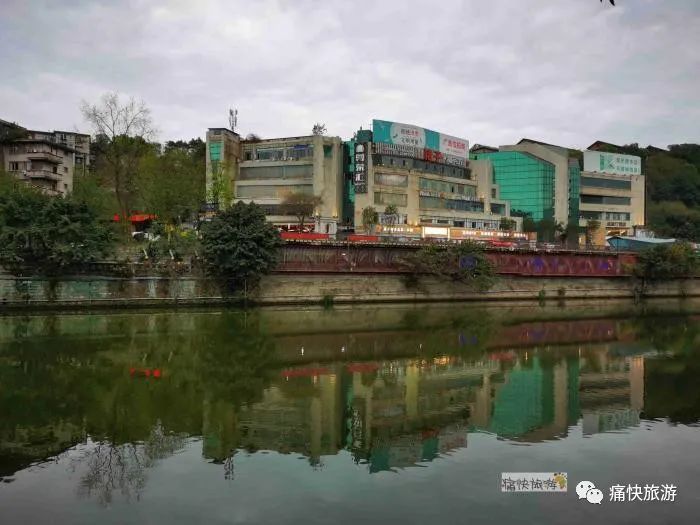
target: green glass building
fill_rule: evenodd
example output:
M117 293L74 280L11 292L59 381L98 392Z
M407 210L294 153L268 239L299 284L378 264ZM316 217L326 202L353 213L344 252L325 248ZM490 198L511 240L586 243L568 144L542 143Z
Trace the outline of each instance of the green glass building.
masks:
M517 151L491 151L470 153L470 159L475 160L487 159L492 162L493 170L493 182L499 186L499 199L510 201L511 205L511 215L529 217L535 221L554 218L554 208L555 166L551 163L528 153Z

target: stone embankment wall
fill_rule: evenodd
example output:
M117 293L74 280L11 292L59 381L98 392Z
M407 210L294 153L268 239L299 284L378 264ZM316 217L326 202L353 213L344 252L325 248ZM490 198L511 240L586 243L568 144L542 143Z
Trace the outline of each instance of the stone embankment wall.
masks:
M211 279L192 277L140 277L126 278L91 276L66 277L58 279L28 278L0 275L0 311L18 308L93 307L97 306L112 307L179 305L201 305L235 303L245 300L260 304L283 304L424 301L544 300L659 297L700 297L700 278L641 285L640 281L627 277L584 277L576 278L501 276L493 288L485 292L478 292L460 284L428 277L420 279L417 285L410 285L402 275L386 273L278 273L265 277L258 289L246 295L243 291L229 296L223 296L217 282Z

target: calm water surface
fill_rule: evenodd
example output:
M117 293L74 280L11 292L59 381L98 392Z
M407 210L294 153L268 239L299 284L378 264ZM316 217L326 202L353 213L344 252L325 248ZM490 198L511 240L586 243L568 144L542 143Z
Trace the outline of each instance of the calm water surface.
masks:
M394 306L294 310L141 312L0 317L0 523L427 523L699 523L700 501L700 318L692 307L635 308L608 304L595 306L497 307L447 305L424 307ZM500 474L504 472L567 472L570 486L566 494L512 494L500 492ZM676 484L675 502L610 502L610 485ZM606 494L601 506L578 500L574 488L580 480L590 480Z

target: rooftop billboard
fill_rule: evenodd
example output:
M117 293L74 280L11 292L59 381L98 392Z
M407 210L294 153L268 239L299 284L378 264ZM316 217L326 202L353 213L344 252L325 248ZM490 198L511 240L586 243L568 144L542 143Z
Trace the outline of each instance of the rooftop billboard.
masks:
M374 119L373 124L373 138L375 142L429 149L464 159L468 158L469 146L467 140L443 134L427 129L412 125Z
M614 153L608 153L596 151L584 151L584 171L625 175L641 175L641 158L637 156Z

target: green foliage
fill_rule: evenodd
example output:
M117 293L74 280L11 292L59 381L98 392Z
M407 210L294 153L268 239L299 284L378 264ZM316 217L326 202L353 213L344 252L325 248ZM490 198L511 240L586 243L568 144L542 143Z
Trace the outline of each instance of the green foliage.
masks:
M366 206L362 211L362 223L365 230L370 233L374 227L379 221L379 217L378 213L375 208L371 206Z
M408 282L415 282L422 275L432 275L466 284L477 290L484 291L489 289L494 284L496 277L495 267L487 257L482 247L474 243L468 242L444 246L436 245L427 245L405 258L402 262L403 270L414 278Z
M115 198L114 192L109 190L100 180L100 179L92 174L88 173L87 174L74 176L72 198L77 202L83 203L92 208L100 219L109 220L118 209L118 204Z
M225 163L217 161L211 163L211 181L207 189L206 196L207 202L216 203L220 209L225 209L229 207L233 199L233 193L230 180L229 168Z
M205 169L198 159L182 148L171 148L161 155L152 152L141 159L140 173L137 183L140 199L144 210L157 215L160 221L168 225L177 224L196 215L205 197Z
M508 217L502 217L499 226L500 230L509 232L514 230L516 226L516 221Z
M75 198L50 197L18 181L13 184L5 182L0 193L0 263L8 267L30 268L34 271L49 274L54 274L83 263L99 260L109 252L113 242L113 234L107 222L101 221L94 209L85 202Z
M273 270L277 262L279 248L281 244L280 236L273 226L266 222L263 209L254 203L247 204L239 201L231 207L221 212L202 228L202 254L211 272L228 281L235 287L240 287L244 284L252 288L263 275Z
M665 201L658 203L650 203L648 210L648 218L651 228L658 234L665 237L669 237L693 241L700 241L700 208L690 208L681 202L675 201Z
M639 253L637 261L633 272L639 277L651 280L660 280L692 277L697 274L700 269L700 260L698 255L688 243L676 243L659 245Z
M537 223L530 217L524 217L523 220L523 231L526 232L536 232L537 230Z
M391 225L395 224L398 220L399 211L397 206L394 204L390 204L385 207L384 215L388 220Z
M657 201L680 201L689 206L700 206L700 174L697 167L683 159L675 158L667 154L657 154L648 158L646 165L646 173L650 200Z
M313 216L316 208L322 204L322 197L302 192L291 192L285 196L280 206L281 212L285 215L289 215L297 217L300 229L303 229L306 218Z

